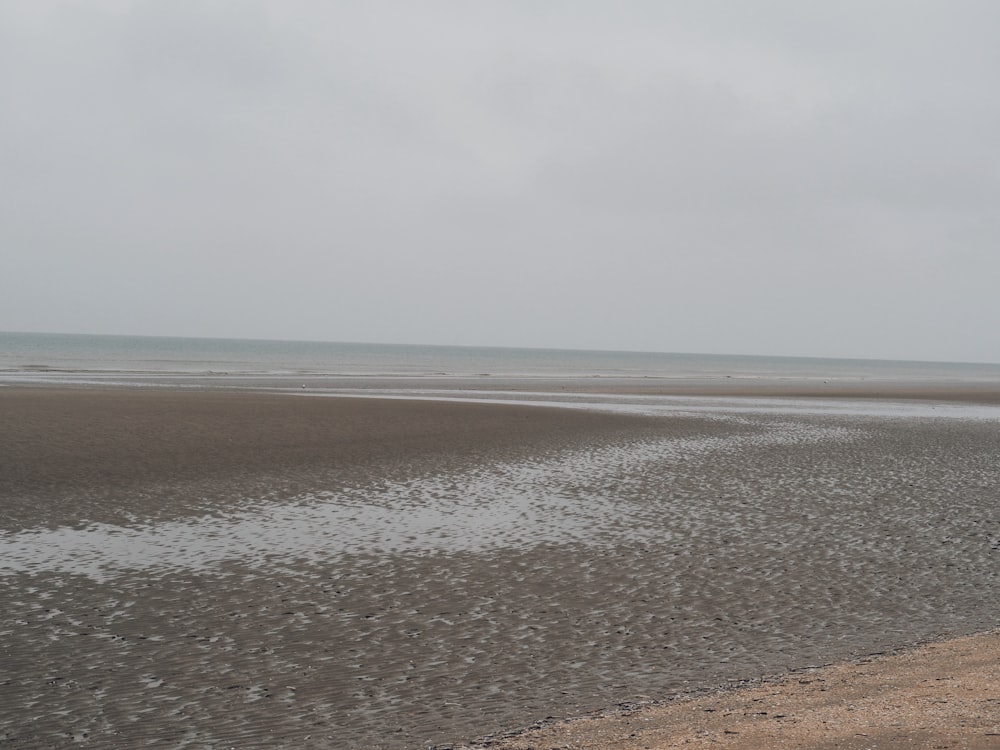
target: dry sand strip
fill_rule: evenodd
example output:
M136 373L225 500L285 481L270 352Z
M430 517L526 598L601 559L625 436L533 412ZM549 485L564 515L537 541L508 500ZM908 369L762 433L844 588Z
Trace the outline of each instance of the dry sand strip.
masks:
M918 748L985 750L1000 749L1000 630L994 632L925 645L890 655L876 656L844 664L808 669L746 687L601 716L580 718L530 730L508 738L487 740L475 746L504 750L625 750L792 748L860 750L864 748L895 750Z

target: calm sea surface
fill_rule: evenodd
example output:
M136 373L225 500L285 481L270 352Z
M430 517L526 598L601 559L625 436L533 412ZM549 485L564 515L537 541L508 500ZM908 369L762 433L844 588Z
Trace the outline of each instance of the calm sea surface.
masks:
M489 375L515 377L585 377L590 376L688 378L733 376L745 377L943 379L969 381L1000 380L1000 364L944 363L636 352L402 345L354 343L22 333L0 333L0 378L8 381L42 377L55 380L84 374L223 375L470 376Z

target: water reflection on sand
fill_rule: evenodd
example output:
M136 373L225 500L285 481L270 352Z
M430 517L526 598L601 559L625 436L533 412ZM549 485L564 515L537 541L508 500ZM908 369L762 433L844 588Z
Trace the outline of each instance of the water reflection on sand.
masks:
M661 541L671 533L661 528L623 524L622 503L628 499L622 478L644 475L657 465L706 459L713 454L725 454L746 445L777 446L845 439L857 429L774 421L761 432L718 437L636 440L627 444L585 448L527 460L482 465L447 474L417 475L403 481L378 481L335 492L311 492L284 503L270 503L267 498L247 498L236 513L122 527L98 523L81 528L36 529L0 535L0 572L61 572L87 575L99 581L118 572L169 568L199 570L227 561L273 566L277 558L328 559L338 555L478 551L499 547L572 543L595 545L639 540L651 534ZM608 409L635 411L646 408L625 404L604 404ZM604 477L619 477L618 485L607 485Z

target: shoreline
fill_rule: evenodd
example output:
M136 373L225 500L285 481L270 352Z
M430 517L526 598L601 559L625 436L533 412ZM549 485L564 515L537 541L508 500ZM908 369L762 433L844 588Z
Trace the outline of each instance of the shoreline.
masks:
M906 643L988 630L999 620L995 535L989 523L1000 475L995 463L996 422L810 415L642 415L497 403L291 397L277 392L149 388L22 388L0 387L3 537L22 552L43 526L79 538L104 534L109 552L137 543L139 561L86 574L105 554L98 544L77 571L71 545L59 562L0 573L1 628L8 643L10 718L0 721L0 740L10 744L109 747L158 739L180 745L282 743L304 747L409 748L451 745L551 716L586 716L607 707L799 670L806 664L845 662ZM289 518L306 520L295 534L316 533L316 544L300 552L273 531ZM198 562L206 547L230 540L260 547ZM142 564L143 544L161 544L161 563ZM386 530L399 521L399 539L385 548ZM480 519L491 529L481 543L473 540Z
M580 750L706 750L717 747L744 750L777 746L808 749L877 747L883 750L901 750L917 747L954 748L989 750L1000 746L1000 628L979 633L911 644L841 662L798 668L782 674L769 675L635 705L627 705L589 715L549 721L488 737L468 745L467 749L528 750L539 746Z
M328 394L392 391L495 392L640 396L836 399L930 401L1000 405L1000 380L897 379L712 376L699 377L545 376L437 376L373 375L369 376L294 374L268 376L217 374L112 373L94 372L77 377L64 373L19 377L5 372L0 379L0 389L57 390L128 390L132 389L259 393L277 393L303 390L309 393Z

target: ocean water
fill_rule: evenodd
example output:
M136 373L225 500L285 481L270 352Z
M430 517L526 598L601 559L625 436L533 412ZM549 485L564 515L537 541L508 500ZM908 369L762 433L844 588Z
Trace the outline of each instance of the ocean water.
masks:
M295 376L346 376L469 377L492 376L556 378L592 377L691 378L744 377L748 378L956 380L966 382L1000 381L1000 364L917 362L705 354L377 344L365 343L320 342L0 332L0 381L47 380L70 380L88 375L260 377Z

